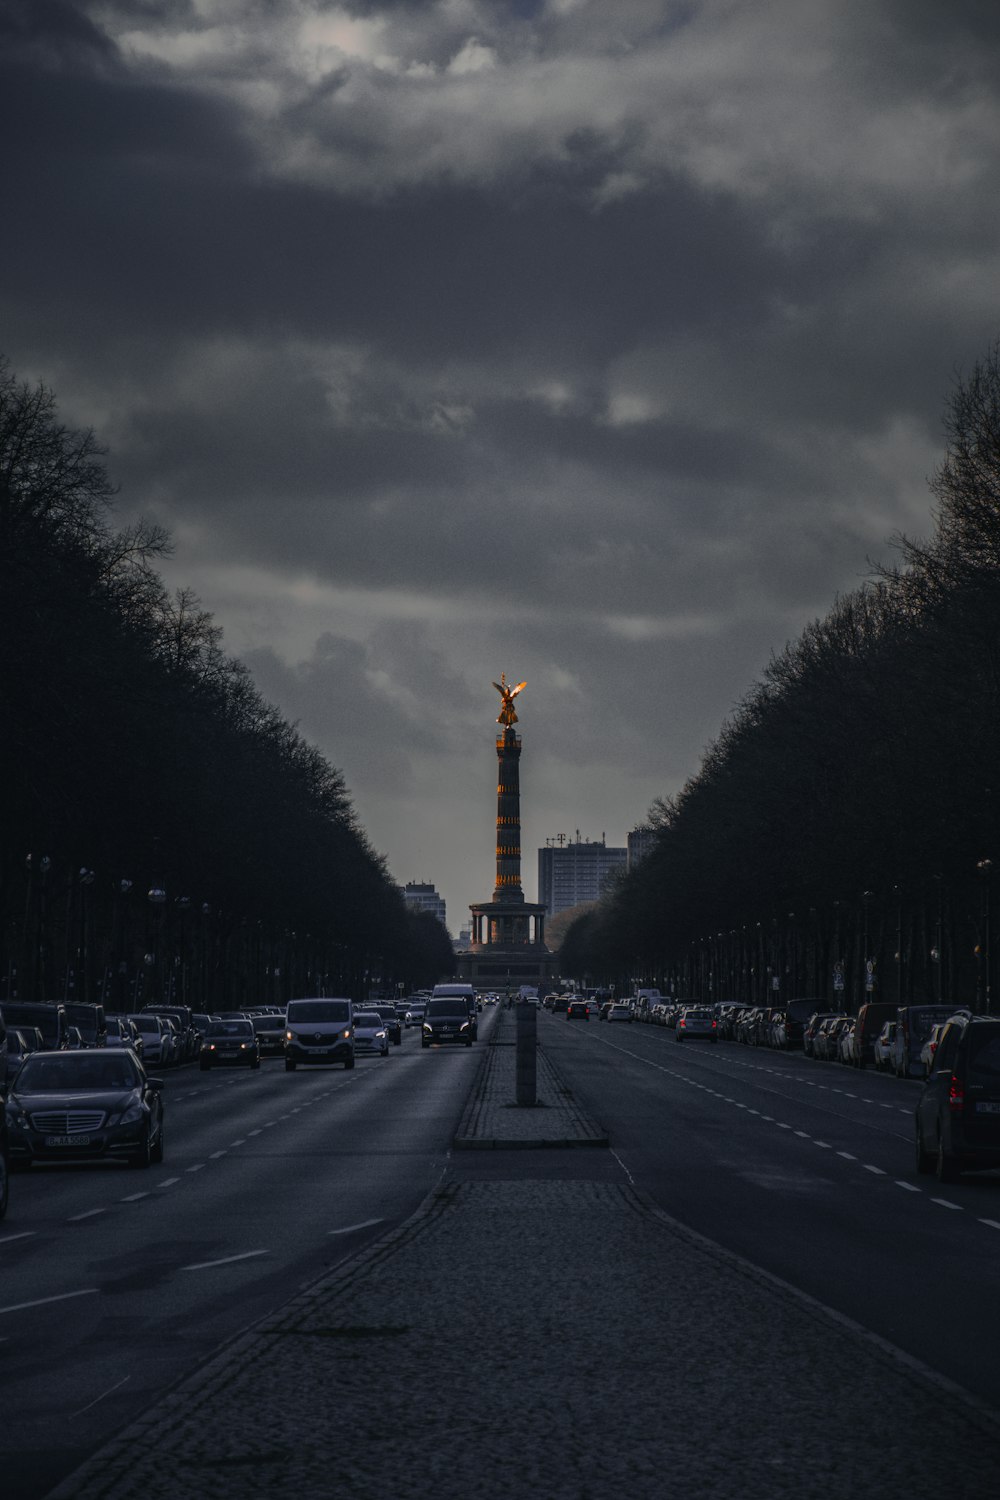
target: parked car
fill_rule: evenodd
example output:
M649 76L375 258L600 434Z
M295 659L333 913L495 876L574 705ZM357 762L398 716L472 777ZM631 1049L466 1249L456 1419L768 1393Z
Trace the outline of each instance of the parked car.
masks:
M77 1027L82 1039L82 1045L86 1047L101 1047L105 1045L106 1033L106 1023L104 1005L99 1003L65 1002L64 1007L68 1022Z
M389 1055L389 1038L385 1024L379 1012L375 1010L359 1010L354 1012L354 1046L356 1054L371 1052L383 1057Z
M898 1006L893 1002L867 1001L859 1009L854 1033L853 1064L863 1070L873 1059L874 1042L886 1020L897 1019Z
M934 1024L921 1050L920 1058L924 1079L928 1078L932 1070L935 1055L940 1037L947 1023L943 1021Z
M9 1201L9 1183L10 1167L9 1144L9 1131L5 1109L0 1106L0 1222L5 1218Z
M4 1060L4 1078L0 1080L5 1090L9 1087L24 1058L30 1054L35 1049L31 1047L23 1031L18 1028L11 1028L6 1035L6 1053Z
M944 1004L914 1004L898 1008L896 1013L897 1029L894 1039L891 1066L898 1077L926 1076L921 1054L935 1024L945 1021L960 1007Z
M837 1060L846 1065L857 1065L857 1031L858 1023L856 1018L849 1020L839 1028L836 1034L836 1042Z
M141 1062L144 1060L144 1040L143 1035L135 1023L128 1016L118 1015L111 1015L106 1018L106 1033L105 1046L109 1048L131 1047Z
M3 1017L7 1026L22 1028L26 1026L36 1028L42 1033L44 1050L60 1050L64 1045L65 1033L68 1022L64 1005L60 1002L51 1003L16 1001L4 1001L2 1007Z
M885 1022L873 1046L873 1061L877 1070L888 1069L891 1065L893 1043L898 1024L894 1019Z
M145 1066L169 1066L172 1059L173 1045L169 1029L160 1017L148 1012L130 1013L129 1018L141 1034L143 1042L143 1062Z
M956 1181L962 1171L1000 1167L1000 1018L957 1014L942 1025L929 1076L916 1106L916 1167L919 1174L935 1171L942 1182Z
M303 998L290 1001L287 1005L284 1053L286 1071L293 1071L299 1064L342 1063L347 1071L355 1066L353 1036L353 1005L350 999L336 998Z
M803 1030L803 1049L805 1057L815 1057L815 1039L820 1027L825 1021L843 1013L831 1011L816 1011L810 1017Z
M141 1168L164 1159L162 1080L148 1076L136 1057L125 1049L83 1049L73 1052L36 1052L23 1061L6 1105L11 1166L28 1167L34 1162L91 1159L119 1159Z
M214 1066L244 1066L250 1069L260 1069L260 1044L251 1019L221 1020L210 1024L201 1044L199 1066L202 1071L208 1071Z
M839 1035L850 1018L844 1015L833 1015L824 1020L816 1031L813 1041L813 1055L821 1061L837 1061L839 1054Z

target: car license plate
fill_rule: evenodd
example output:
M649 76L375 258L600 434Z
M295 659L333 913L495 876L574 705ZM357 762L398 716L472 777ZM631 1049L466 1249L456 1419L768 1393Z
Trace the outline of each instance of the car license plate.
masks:
M1000 1102L981 1102L976 1105L977 1112L983 1113L1000 1114Z
M67 1135L59 1136L47 1136L45 1140L45 1145L49 1147L84 1145L89 1145L92 1138L88 1135L75 1135L71 1136Z

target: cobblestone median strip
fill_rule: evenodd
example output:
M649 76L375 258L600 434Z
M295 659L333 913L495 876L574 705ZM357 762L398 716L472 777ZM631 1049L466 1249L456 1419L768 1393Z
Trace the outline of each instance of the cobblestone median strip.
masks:
M940 1500L941 1494L976 1497L994 1492L998 1418L904 1356L652 1208L632 1189L604 1184L526 1181L454 1184L434 1194L417 1214L238 1339L51 1493L50 1500L318 1500L337 1493L353 1500L503 1500L522 1492L547 1500L660 1500L692 1495L702 1500L850 1500L876 1494L886 1500ZM830 1438L825 1427L834 1411L844 1442Z
M516 1052L512 1044L513 1026L506 1026L507 1016L501 1016L489 1046L485 1048L478 1075L452 1145L457 1149L536 1149L558 1147L606 1147L609 1143L607 1133L587 1115L564 1084L542 1048L536 1050L536 1105L519 1107L516 1103Z

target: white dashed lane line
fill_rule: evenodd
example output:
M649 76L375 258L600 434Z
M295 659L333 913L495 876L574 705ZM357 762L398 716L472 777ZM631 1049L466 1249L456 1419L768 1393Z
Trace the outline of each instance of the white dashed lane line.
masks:
M7 1244L30 1237L34 1237L36 1231L24 1231L13 1234L8 1234L0 1237L0 1247Z
M190 1264L179 1268L183 1271L194 1271L214 1268L220 1266L227 1265L268 1254L267 1248L226 1257L213 1261Z
M104 1214L108 1210L102 1206L98 1208L94 1208L67 1218L66 1222L72 1223L79 1222Z
M686 1076L642 1056L608 1043L615 1050L621 1051L637 1062L644 1063L699 1090L724 1103L732 1105L768 1123L774 1123L778 1129L791 1132L797 1137L825 1150L835 1149L828 1142L814 1138L807 1132L794 1128L789 1124L759 1112L695 1079ZM859 1099L857 1095L842 1089L800 1079L798 1081L828 1092L841 1094L844 1098ZM962 1211L964 1206L945 1199L931 1197L928 1201L945 1208ZM893 1184L908 1192L922 1196L922 1191L918 1186L896 1178ZM885 1170L873 1164L861 1163L862 1169L875 1176L887 1177ZM857 1156L845 1150L836 1150L836 1155L845 1161L854 1162L858 1160ZM749 1070L778 1076L777 1070L739 1064ZM1000 1229L1000 1222L981 1217L978 1222L987 1227ZM897 1107L862 1098L861 1103L892 1109ZM911 1117L911 1110L899 1110Z

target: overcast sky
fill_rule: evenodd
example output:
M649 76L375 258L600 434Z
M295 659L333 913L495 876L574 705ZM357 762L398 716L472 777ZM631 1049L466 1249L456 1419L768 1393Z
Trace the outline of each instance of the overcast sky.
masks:
M942 457L942 408L955 379L1000 333L1000 5L992 0L567 0L0 0L0 106L3 134L0 344L18 375L53 387L65 422L96 427L120 487L119 520L145 515L173 532L170 583L193 586L267 695L343 770L361 821L397 880L432 880L446 897L453 932L494 888L496 677L520 679L525 892L534 899L537 846L558 833L622 842L656 796L677 790L772 653L865 576L895 530L926 533L932 522L927 480Z

